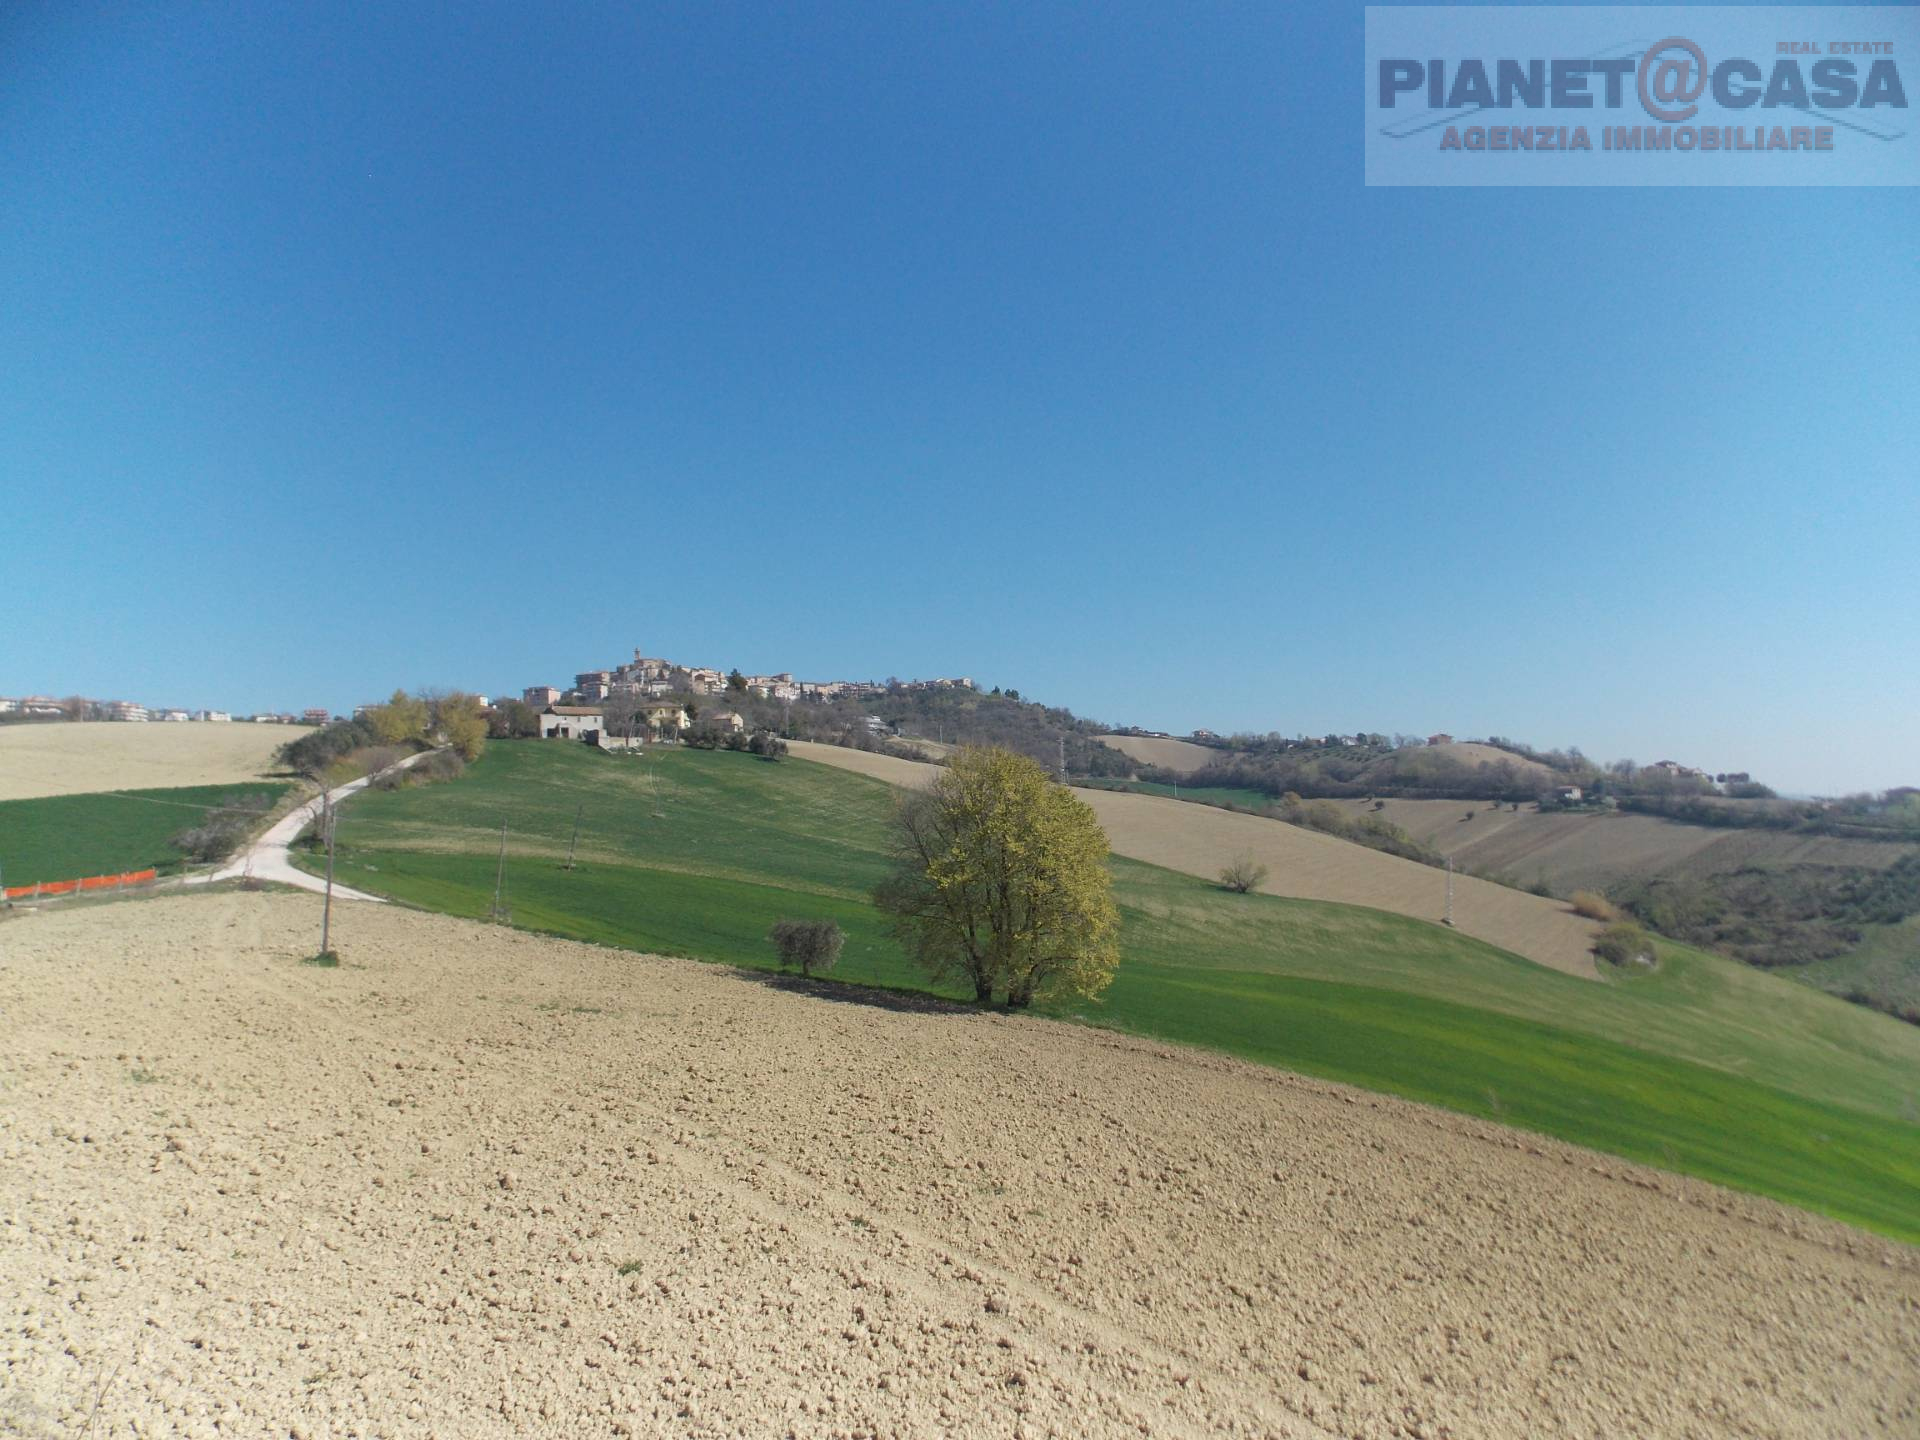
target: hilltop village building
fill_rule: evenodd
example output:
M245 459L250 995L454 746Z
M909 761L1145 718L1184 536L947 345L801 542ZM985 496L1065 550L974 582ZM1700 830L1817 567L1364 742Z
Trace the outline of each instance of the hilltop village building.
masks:
M566 703L603 706L614 697L659 698L672 694L721 695L728 691L728 672L716 667L683 665L660 657L648 657L636 647L632 661L614 668L577 672L572 689L564 692L548 684L525 687L523 701L537 709ZM883 694L889 687L873 682L799 680L790 672L741 676L748 694L788 702ZM962 676L906 681L901 688L912 690L974 689L973 679Z

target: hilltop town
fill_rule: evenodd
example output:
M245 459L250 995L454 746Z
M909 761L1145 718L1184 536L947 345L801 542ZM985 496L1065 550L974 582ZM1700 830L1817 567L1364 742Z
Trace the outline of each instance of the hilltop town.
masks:
M548 685L527 686L522 693L524 703L538 708L557 703L595 704L618 697L655 698L671 694L716 695L731 690L778 701L831 700L883 694L892 689L925 690L970 690L976 687L970 677L902 681L797 680L791 672L747 675L736 669L724 672L717 667L683 664L663 658L646 656L636 647L633 660L612 669L585 670L576 674L570 690Z

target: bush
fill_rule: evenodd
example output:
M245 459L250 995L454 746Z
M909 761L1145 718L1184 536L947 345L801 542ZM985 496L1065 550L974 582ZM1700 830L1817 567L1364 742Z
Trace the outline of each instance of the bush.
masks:
M804 976L812 976L832 969L841 952L845 937L837 923L831 920L817 921L781 920L772 927L768 937L775 947L782 968L798 968Z
M444 749L433 752L405 773L417 774L423 782L444 781L458 778L464 772L465 762L459 753L451 749Z
M1237 893L1247 893L1262 884L1270 873L1268 867L1257 863L1249 856L1241 856L1222 868L1219 874L1219 881L1224 888Z
M266 796L253 795L235 798L206 812L201 824L182 830L171 837L169 843L192 861L208 863L224 860L244 841L255 824L264 816L269 804Z
M364 718L335 722L319 729L310 731L281 747L276 759L286 768L311 777L320 777L333 763L376 741L374 728Z
M1610 923L1618 920L1620 916L1616 907L1602 895L1589 890L1578 890L1573 893L1569 902L1575 913L1585 918Z
M1597 937L1592 952L1601 959L1618 966L1637 962L1651 964L1654 958L1653 944L1646 931L1633 922L1619 922L1609 926Z
M387 772L409 753L396 747L376 746L355 755L351 760L369 777L372 788L387 790L399 789L407 783L407 771Z

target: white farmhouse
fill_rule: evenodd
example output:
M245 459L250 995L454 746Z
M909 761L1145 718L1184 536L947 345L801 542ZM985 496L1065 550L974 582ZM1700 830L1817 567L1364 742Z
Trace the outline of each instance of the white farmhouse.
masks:
M597 747L602 745L606 730L604 710L598 706L549 704L539 713L540 738L575 740Z

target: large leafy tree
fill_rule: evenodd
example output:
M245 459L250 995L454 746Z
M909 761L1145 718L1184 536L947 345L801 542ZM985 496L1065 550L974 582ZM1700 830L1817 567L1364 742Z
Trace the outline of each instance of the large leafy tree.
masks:
M432 721L439 734L464 760L476 760L484 749L487 736L487 722L477 698L464 692L456 691L436 697L432 703Z
M379 742L396 745L424 739L429 717L425 700L407 695L404 690L396 689L386 704L369 710L368 718Z
M1118 963L1118 912L1112 898L1106 837L1090 807L1052 780L1035 761L1002 748L966 748L957 753L928 789L902 800L894 823L895 870L875 891L875 902L894 919L894 933L932 977L970 981L979 1002L991 1002L997 991L1013 1009L1050 994L1096 995L1109 984Z

